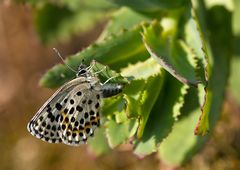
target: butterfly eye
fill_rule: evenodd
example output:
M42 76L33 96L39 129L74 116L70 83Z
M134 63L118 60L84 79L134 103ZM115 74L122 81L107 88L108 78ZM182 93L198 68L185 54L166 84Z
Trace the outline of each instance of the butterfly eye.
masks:
M86 72L86 69L83 69L79 70L80 71L76 74L79 76L86 74L87 70Z

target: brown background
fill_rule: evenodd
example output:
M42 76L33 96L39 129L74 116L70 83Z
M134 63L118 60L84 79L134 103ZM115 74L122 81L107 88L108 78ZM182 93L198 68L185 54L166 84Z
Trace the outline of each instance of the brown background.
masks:
M68 42L57 44L53 44L46 46L42 45L37 36L33 27L31 9L26 6L12 4L7 1L0 2L0 169L32 170L49 169L56 169L60 170L69 169L100 169L149 169L174 169L165 165L158 159L156 153L141 159L132 154L131 150L126 146L122 146L108 154L97 158L88 150L86 146L76 147L71 147L63 145L48 144L35 138L28 133L26 127L27 123L32 117L38 109L50 96L55 91L47 89L38 86L38 82L45 71L60 61L51 48L57 47L63 56L77 52L97 38L103 28L104 23L98 25L98 28L91 31L83 35L78 35ZM224 110L220 121L211 139L201 153L197 155L187 164L182 169L199 169L203 170L214 169L240 169L240 147L239 108L232 99L230 94L227 94L227 99L224 105Z

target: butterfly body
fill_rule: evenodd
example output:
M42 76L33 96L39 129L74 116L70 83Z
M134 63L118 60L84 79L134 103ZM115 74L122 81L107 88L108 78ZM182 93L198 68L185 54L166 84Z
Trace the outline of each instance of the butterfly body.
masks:
M42 140L52 143L62 143L73 146L78 146L81 144L86 143L88 137L93 135L95 130L100 124L100 118L99 114L100 110L101 100L104 97L109 97L120 93L120 86L111 85L117 90L113 89L108 85L101 84L97 76L93 75L84 65L80 65L79 71L76 78L65 84L51 96L39 110L29 123L27 127L29 132L33 135Z
M104 98L111 97L118 94L122 92L122 90L123 86L119 84L107 84L101 87L103 88L101 89L102 93L102 97Z

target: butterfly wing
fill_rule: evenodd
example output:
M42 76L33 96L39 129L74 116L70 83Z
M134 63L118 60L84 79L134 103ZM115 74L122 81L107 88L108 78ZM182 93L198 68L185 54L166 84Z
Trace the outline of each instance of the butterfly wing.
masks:
M84 78L77 78L69 82L64 85L51 96L39 110L29 123L28 122L27 128L30 133L40 139L51 143L58 143L62 142L62 140L58 132L61 128L60 129L59 123L61 115L60 114L63 109L67 103L65 99L69 97L70 93L74 88L75 87L80 84L86 83L86 79Z
M68 100L63 111L62 111L60 119L60 128L59 135L64 143L68 145L77 146L83 143L85 143L88 137L93 135L94 131L100 124L99 112L100 104L101 93L100 89L100 85L97 81L95 84L83 83L73 88L73 89L69 94ZM94 82L92 79L90 82Z

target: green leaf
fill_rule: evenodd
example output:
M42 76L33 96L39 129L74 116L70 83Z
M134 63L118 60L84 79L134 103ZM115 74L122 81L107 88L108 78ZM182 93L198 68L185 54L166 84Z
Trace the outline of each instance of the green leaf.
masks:
M180 42L173 39L172 42L168 42L168 40L161 36L162 32L162 28L160 26L156 21L155 23L148 27L144 27L143 40L147 49L153 58L165 69L176 78L183 83L195 86L199 83L196 77L195 76L195 70L193 66L192 64L191 66L191 61L195 57L189 55L188 51L185 50Z
M126 116L126 112L128 115L132 116L134 114L128 112L139 110L138 116L142 117L141 118L141 128L144 129L144 126L150 112L151 108L154 103L154 98L152 98L155 94L156 98L158 95L157 90L161 87L161 83L163 80L163 74L160 69L160 66L152 59L150 58L144 62L138 62L135 66L136 66L134 71L132 68L134 65L132 65L124 69L123 69L122 73L128 73L129 77L133 72L139 71L138 75L136 75L135 80L132 80L129 85L127 85L123 92L124 92L124 96L128 103L127 108L125 114L124 109L124 101L121 96L112 99L108 99L104 100L104 104L102 107L102 116L106 117L110 120L105 120L104 126L107 127L106 131L109 143L110 143L111 147L115 147L134 135L138 127L138 123L137 119L128 119ZM146 72L141 72L142 68L146 68L148 74L144 73ZM132 102L138 100L140 101L139 105L134 105L137 104ZM132 105L135 109L129 109ZM131 98L134 100L127 100ZM102 70L99 67L98 70ZM140 109L136 108L140 106ZM161 73L161 76L158 75ZM148 99L151 97L151 100ZM140 78L140 80L137 79Z
M229 89L231 93L231 94L238 104L240 105L240 96L239 92L240 76L239 78L240 72L240 33L240 20L239 22L240 14L240 1L236 0L234 0L233 20L233 24L234 42L234 58L233 56L230 66L231 64L231 73L229 83Z
M149 27L145 27L143 36L145 45L152 57L157 61L171 74L176 78L183 83L197 87L198 83L203 83L206 87L207 83L207 77L210 71L208 63L208 55L206 47L204 41L197 23L196 18L193 14L189 13L190 8L186 8L186 17L182 18L186 24L184 27L186 40L177 40L174 38L174 34L169 34L168 39L164 38L161 30L156 22ZM204 134L208 129L208 117L206 113L208 111L204 111L205 107L205 101L202 105L203 111L201 115L201 119L200 128L198 125L194 133L200 134ZM210 95L206 92L202 91L206 93L203 97L204 99L206 95ZM181 33L177 36L181 37ZM167 40L171 38L171 41ZM158 32L155 31L158 30Z
M240 36L240 20L239 22L240 14L240 9L239 11L240 7L240 1L236 0L233 0L234 2L233 18L233 24L232 22L233 26L232 24L234 34L238 37ZM239 47L238 48L239 50Z
M215 6L209 10L208 15L208 27L211 32L214 33L210 38L210 45L212 49L212 55L213 56L209 55L210 59L209 67L212 67L207 69L210 76L208 86L204 89L206 92L206 96L205 96L203 105L202 112L195 130L195 134L205 134L208 130L213 128L221 111L221 107L224 97L224 93L229 73L230 65L230 60L232 52L232 34L231 13L221 6ZM217 27L221 28L216 31L215 28ZM221 73L221 77L218 77L219 73ZM223 42L228 42L227 44Z
M138 141L135 141L135 147L134 152L139 155L144 155L152 153L152 152L157 151L158 146L162 141L165 137L166 138L171 131L174 123L177 118L180 114L180 110L183 105L184 101L184 96L187 92L187 90L188 86L181 83L174 78L170 75L166 73L163 87L157 100L155 103L148 120L146 125L144 131L142 138Z
M108 140L111 146L114 147L122 143L134 135L138 127L138 123L137 119L129 119L126 117L126 112L129 116L135 115L131 111L139 110L138 116L140 116L142 120L140 121L141 125L140 127L144 129L144 125L147 119L147 116L151 109L151 107L154 103L154 98L149 99L149 97L158 96L157 89L161 88L161 83L163 80L162 73L159 65L152 59L150 58L144 62L139 62L134 65L128 66L127 68L123 69L122 73L128 74L129 76L138 71L138 75L136 75L135 80L132 80L129 85L127 85L123 92L124 96L128 103L127 108L125 114L124 109L124 101L121 96L113 99L108 99L104 100L104 104L102 107L102 116L106 117L110 120L106 120L104 124L107 128L106 130L107 134ZM140 100L139 106L132 102ZM145 72L141 72L143 68L146 68L147 74ZM130 109L132 105L134 109ZM99 67L96 71L101 69ZM127 100L131 98L133 100ZM136 108L140 106L140 109ZM135 70L132 69L134 66ZM161 74L161 76L158 75Z
M148 12L153 12L158 11L164 9L168 9L179 8L185 5L189 1L187 0L180 0L176 1L160 0L162 1L156 0L147 0L149 1L143 0L130 0L132 1L126 0L109 0L115 4L117 4L123 6L127 6L135 10L138 10Z
M106 27L100 36L98 40L99 41L100 41L109 36L112 34L116 34L120 31L131 29L135 26L139 25L140 23L150 21L151 18L147 16L132 10L128 8L123 7L116 11L110 19Z
M126 112L124 111L126 110L122 110L122 112L115 112L114 116L115 114L115 122L118 124L120 124L128 121L129 119L127 116Z
M144 60L148 58L148 54L142 43L140 32L142 28L138 27L128 31L123 32L117 36L107 39L106 40L90 46L79 53L75 55L68 57L65 61L69 66L76 70L84 58L84 62L87 66L93 59L99 62L109 66L118 72L122 67L126 67L129 62L133 63L139 61ZM70 70L66 66L62 65L56 65L45 74L40 81L40 84L43 86L52 88L57 87L70 80L75 77L75 73Z
M211 61L213 61L211 64L212 69L210 75L208 90L209 94L209 98L206 98L206 103L209 107L209 113L210 131L214 128L219 116L221 112L221 108L224 98L225 90L228 80L229 73L230 69L230 61L232 54L232 48L233 44L232 40L232 15L230 11L226 10L226 8L222 6L215 6L208 11L208 23L210 32L214 33L210 38L210 44L212 48L212 53L213 55ZM219 29L215 29L217 26Z
M68 9L64 7L59 7L52 4L45 4L44 6L36 11L35 18L34 17L35 26L40 37L42 41L46 43L47 42L53 40L58 36L65 36L64 33L64 31L62 27L66 21L73 19L74 13Z
M231 74L229 84L229 89L231 93L231 94L239 105L240 105L240 95L239 91L240 79L239 77L240 73L240 56L237 56L233 58L231 62Z
M125 107L125 102L122 96L118 96L118 97L111 98L107 98L103 100L103 106L102 104L101 108L102 106L101 115L105 117L109 117L109 118L116 112L118 113L124 111Z
M166 163L173 166L178 166L182 164L186 161L192 158L195 152L196 153L201 147L201 143L205 143L207 138L207 136L203 137L198 137L193 134L195 123L193 122L196 122L198 118L198 114L196 114L200 112L198 105L196 90L191 88L191 92L187 95L184 106L182 110L182 115L178 121L174 124L172 131L169 135L161 144L158 150L160 158ZM192 91L196 91L193 94Z
M135 134L137 130L138 124L137 120L135 119L129 119L126 121L121 123L117 123L113 120L111 120L106 124L107 128L106 131L108 139L109 145L113 148L125 142Z
M140 114L140 122L138 132L138 138L141 138L143 134L146 124L152 109L155 103L163 85L164 79L164 75L163 73L157 76L151 77L147 80L147 81L143 92L140 100L141 105Z
M189 48L190 48L192 53L195 60L195 77L203 84L198 84L199 96L200 103L201 107L201 114L199 120L195 129L195 134L200 134L202 135L207 134L205 133L209 131L209 120L208 109L209 107L207 102L206 104L206 98L209 98L210 93L209 93L207 88L208 82L209 77L211 69L209 61L210 55L209 57L210 48L206 48L208 47L207 42L204 38L204 37L198 18L195 13L194 9L189 9L188 16L187 14L188 17L186 21L185 28L184 27L186 38L186 43L188 47Z
M138 118L140 115L140 107L141 105L140 100L141 96L141 92L145 87L145 80L133 80L124 90L124 99L126 100L127 104L126 113L130 119L131 118L134 117L134 118Z
M79 10L87 9L92 11L97 10L103 10L103 12L110 9L114 7L114 5L113 5L107 0L80 0L82 1L76 0L70 0L72 1L66 0L60 0L57 2L65 6L66 6L72 10L76 11Z
M90 150L97 155L101 155L106 153L110 151L110 147L108 146L108 142L106 137L104 133L104 129L103 127L98 129L95 132L94 138L89 138L88 141L88 145Z
M185 41L186 43L185 48L189 48L186 50L190 51L188 53L192 55L194 59L195 77L206 86L207 84L208 76L207 78L209 71L210 73L209 57L209 52L207 48L206 41L203 34L202 29L199 22L194 10L192 10L187 19L184 30L185 32Z
M51 4L46 4L41 7L38 7L35 12L35 16L34 20L36 29L42 41L42 42L47 43L55 41L62 40L61 41L69 39L73 34L89 30L90 29L94 26L96 22L103 18L104 16L103 12L99 10L92 10L84 9L76 11L73 11L68 8L64 6L59 6Z
M227 78L229 73L229 63L231 56L232 42L231 19L231 13L222 6L215 6L207 11L206 16L207 21L206 25L210 35L210 43L207 50L210 51L210 46L212 50L212 56L210 53L209 55L211 63L211 71L209 75L209 83L207 87L207 91L209 95L206 95L204 110L206 116L207 114L209 121L209 125L210 131L214 131L213 130L221 112L222 103L224 98L224 93L227 82ZM198 104L196 100L196 95L205 95L196 93L203 93L204 89L200 90L193 95L190 91L185 100L185 104L183 108L182 115L186 115L184 117L180 117L179 121L175 123L174 128L172 132L166 140L160 145L160 149L159 151L161 159L165 162L174 166L178 166L191 159L206 143L209 136L207 135L203 137L194 136L192 132L194 128L193 124L197 119L198 113L202 111L198 108ZM202 121L203 125L204 128L206 121ZM194 101L194 103L188 103Z
M210 9L211 8L215 6L222 6L227 9L227 10L232 12L235 7L236 7L234 3L235 0L223 0L225 1L221 0L215 0L213 1L206 1L205 4L206 2L206 7Z
M127 110L128 115L131 117L139 117L140 121L138 133L138 137L141 138L146 123L149 115L154 104L158 96L164 80L164 73L161 69L160 66L152 59L150 58L144 62L140 62L130 66L124 69L123 68L121 73L125 76L132 75L133 75L136 80L132 81L128 87L126 87L125 92L125 98L128 103ZM145 81L141 80L144 79Z
M54 5L59 6L65 7L72 11L77 11L85 9L92 10L92 11L97 10L105 10L105 11L113 8L117 5L113 5L107 0L80 0L82 1L76 0L70 0L72 1L66 0L51 1L47 0L14 0L17 2L23 2L31 5L34 7L38 8L46 4L50 3Z
M136 80L147 79L151 76L153 76L159 74L161 70L161 66L160 65L156 63L156 61L151 58L149 58L143 62L139 62L132 65L131 64L121 70L121 75L125 77L131 77Z

